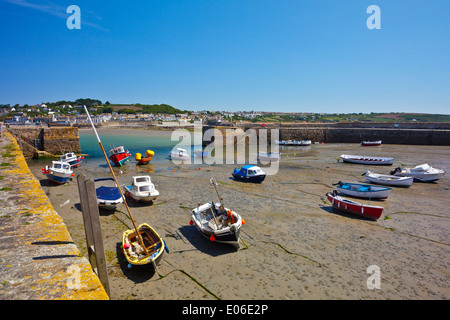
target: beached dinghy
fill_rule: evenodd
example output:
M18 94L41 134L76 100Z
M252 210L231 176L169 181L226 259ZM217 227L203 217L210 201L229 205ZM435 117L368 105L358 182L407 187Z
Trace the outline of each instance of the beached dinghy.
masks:
M125 163L124 162L128 160L131 155L128 150L124 150L126 149L122 146L117 147L113 148L109 151L109 157L110 161L114 163L117 166L121 166Z
M98 204L99 208L106 210L115 210L118 204L123 203L123 199L117 186L112 187L110 186L100 185L102 186L96 187L97 204ZM101 178L93 180L98 186L100 182L111 181L115 182L113 178Z
M50 166L46 166L46 167L42 169L42 173L46 175L47 179L57 184L61 185L67 182L70 178L74 176L73 172L68 163L59 161L52 161L52 165Z
M406 177L411 177L418 181L427 182L431 182L439 180L445 174L445 170L437 169L432 167L427 164L422 164L412 168L401 168L399 167L389 173L392 175Z
M393 188L362 184L352 183L345 183L340 180L337 186L338 191L344 194L351 196L360 198L377 199L384 199L388 197L390 192Z
M373 165L392 165L394 162L394 158L382 157L371 157L367 156L351 155L346 155L344 154L339 157L343 160L343 162L358 164Z
M63 154L60 158L60 161L68 163L70 165L71 169L79 167L81 165L82 161L85 158L82 156L76 156L76 154L72 152L71 152Z
M136 153L135 156L135 160L138 161L137 165L144 165L149 163L152 159L154 155L154 152L151 150L147 150L144 158L141 153Z
M376 220L382 215L384 208L380 206L375 206L363 204L347 199L338 196L336 190L332 193L328 192L326 195L328 200L332 203L332 207L337 210L359 215L368 218Z
M244 219L236 212L230 209L224 207L222 203L216 203L212 202L210 203L206 203L195 208L190 211L191 219L190 224L195 226L203 236L213 241L229 244L239 248L239 239L240 229L245 223ZM215 189L221 202L223 199L219 194L217 190L217 183L214 178L210 180Z
M384 175L375 173L368 170L366 172L362 174L369 181L373 183L384 185L395 186L406 187L410 187L412 184L414 179L411 177L407 177L388 175Z
M159 192L155 188L154 184L151 181L150 176L133 176L133 180L132 185L128 186L124 186L125 196L133 199L136 201L147 202L154 201L159 196Z
M361 142L361 146L377 146L381 145L382 141L383 140L378 140L374 141L363 141Z
M263 182L266 176L266 173L262 171L260 167L255 166L251 165L245 165L247 166L243 166L239 171L236 167L232 173L233 178L238 181L250 182L259 183Z
M141 242L134 228L124 232L122 242L123 248L123 252L127 261L132 265L145 265L151 263L155 266L158 265L162 258L165 251L169 252L165 242L159 235L150 225L144 223L138 226L138 230L142 241ZM145 248L142 248L142 242Z

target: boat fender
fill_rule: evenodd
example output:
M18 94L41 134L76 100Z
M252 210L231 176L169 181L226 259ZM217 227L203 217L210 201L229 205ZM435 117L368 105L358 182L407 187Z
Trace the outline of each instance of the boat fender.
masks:
M210 237L210 241L215 241L215 237L213 233Z
M228 218L231 222L231 224L234 224L236 221L235 217L229 209L227 212L227 216Z
M170 253L170 252L166 243L164 239L162 239L163 242L165 247L165 251L168 253Z
M127 267L130 269L132 268L132 265L129 263Z

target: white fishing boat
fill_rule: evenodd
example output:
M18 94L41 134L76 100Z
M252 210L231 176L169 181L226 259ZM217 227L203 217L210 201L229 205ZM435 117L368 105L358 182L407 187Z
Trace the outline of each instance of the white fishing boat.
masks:
M275 162L280 160L280 153L278 152L267 152L269 153L263 152L258 152L258 157L260 161L265 162L270 162L274 161Z
M390 174L396 176L411 177L418 181L427 182L431 182L439 180L444 174L445 176L445 171L441 169L434 168L427 164L422 164L412 168L401 168L399 167L394 170L390 172Z
M133 176L133 180L132 185L128 186L124 186L125 196L131 198L136 201L147 202L154 201L159 196L159 192L155 188L154 184L151 181L150 176Z
M367 180L373 183L384 185L394 186L409 187L412 185L414 179L412 177L408 177L389 175L385 175L372 172L368 170L366 172L362 174L366 179Z
M60 161L68 163L70 165L71 169L76 168L80 166L82 161L85 158L82 156L78 156L74 153L72 152L71 152L63 154L60 158Z
M190 225L194 225L202 235L211 241L224 243L232 245L237 248L239 248L240 229L245 223L244 219L235 211L224 207L222 203L209 202L198 206L190 211L191 218ZM215 188L220 201L224 200L219 194L217 188L217 183L213 177L210 182Z
M169 158L172 160L189 160L190 158L188 153L186 149L180 148L176 148L176 150L172 150L169 154Z
M362 147L363 146L377 146L381 145L382 141L383 140L377 140L375 141L363 141L360 143Z
M46 175L47 179L57 184L61 185L67 182L70 178L74 176L73 171L70 166L70 164L65 162L59 161L52 161L52 165L50 166L46 166L46 167L42 169L42 173Z
M343 160L344 163L364 164L369 165L392 165L394 162L394 158L384 157L374 157L368 156L352 155L348 155L344 154L339 157Z

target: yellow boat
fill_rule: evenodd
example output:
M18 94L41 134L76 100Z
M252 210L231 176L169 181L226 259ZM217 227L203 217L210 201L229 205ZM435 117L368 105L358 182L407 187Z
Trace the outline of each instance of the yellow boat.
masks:
M128 230L123 233L123 243L122 241L123 251L127 261L132 265L145 265L152 262L154 266L158 265L165 251L169 252L165 242L159 235L150 225L143 223L138 228L147 252L146 254L140 243L135 229Z

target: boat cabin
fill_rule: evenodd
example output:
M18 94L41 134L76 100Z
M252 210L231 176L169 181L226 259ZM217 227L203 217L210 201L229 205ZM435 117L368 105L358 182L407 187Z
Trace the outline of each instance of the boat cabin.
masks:
M153 183L151 183L151 180L149 176L136 176L138 177L133 177L132 190L136 192L151 192L155 190Z
M114 148L109 151L110 156L112 155L126 153L126 151L123 146L119 146L119 147Z
M52 167L49 169L59 171L65 170L70 171L70 165L67 163L62 162L58 161L52 161Z

